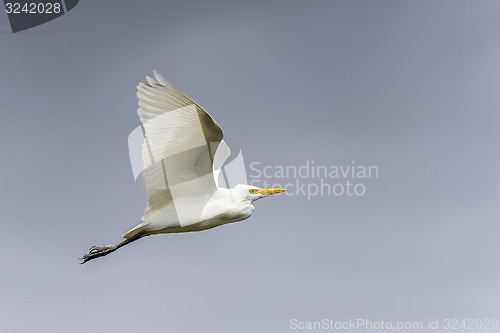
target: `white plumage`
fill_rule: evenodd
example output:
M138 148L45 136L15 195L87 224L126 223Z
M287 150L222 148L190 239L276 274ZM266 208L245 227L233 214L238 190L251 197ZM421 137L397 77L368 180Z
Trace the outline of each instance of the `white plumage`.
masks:
M142 150L143 174L147 190L147 205L141 223L123 235L126 240L115 246L92 247L87 255L83 255L83 263L95 258L106 255L127 244L138 239L151 234L199 231L248 218L254 211L253 201L272 194L286 191L282 189L263 189L253 186L241 184L231 189L218 188L218 170L214 170L213 163L217 149L223 138L223 133L220 127L205 110L178 90L155 71L155 79L146 76L148 84L140 83L138 87L139 108L138 113L145 132L145 136Z

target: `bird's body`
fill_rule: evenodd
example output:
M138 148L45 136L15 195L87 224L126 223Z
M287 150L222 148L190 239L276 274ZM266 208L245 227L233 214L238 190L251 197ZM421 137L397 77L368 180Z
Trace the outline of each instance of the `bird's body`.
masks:
M187 225L181 226L179 222L175 217L175 206L171 206L167 207L161 212L150 220L146 228L150 234L169 233L200 231L213 228L224 224L241 221L251 216L254 210L251 199L243 197L243 191L248 192L247 188L237 192L232 189L219 188L209 200L199 219L195 219L184 221ZM196 206L197 199L193 200L189 198L185 203L180 203L189 206L192 204Z
M218 187L219 170L213 166L217 158L218 148L223 138L222 130L206 111L179 91L156 72L155 79L147 77L148 84L141 83L138 87L139 106L138 113L145 131L144 142L142 146L143 174L147 189L148 203L141 223L123 235L126 241L114 246L92 247L87 255L83 255L83 263L95 258L104 256L129 243L145 236L156 234L199 231L246 219L251 216L254 210L252 203L256 200L286 190L280 189L263 189L253 186L241 184L229 189Z

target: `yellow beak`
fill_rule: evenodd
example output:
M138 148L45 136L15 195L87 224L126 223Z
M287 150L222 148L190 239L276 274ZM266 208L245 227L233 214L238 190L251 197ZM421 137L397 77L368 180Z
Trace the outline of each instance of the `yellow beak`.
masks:
M263 195L270 195L278 193L281 193L286 191L288 190L284 189L275 188L273 189L261 189L256 192Z

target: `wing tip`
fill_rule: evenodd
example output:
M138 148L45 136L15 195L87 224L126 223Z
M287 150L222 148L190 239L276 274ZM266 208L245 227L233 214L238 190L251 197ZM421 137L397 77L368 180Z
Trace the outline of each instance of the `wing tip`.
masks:
M149 85L158 85L159 83L154 79L149 76L146 76L146 79Z
M156 80L157 81L162 85L165 86L169 86L169 85L168 81L158 72L159 71L153 70L153 73Z
M140 90L140 88L151 87L161 85L159 86L164 86L169 83L157 72L159 71L153 70L154 78L147 76L145 77L147 83L140 82L137 86L137 89Z

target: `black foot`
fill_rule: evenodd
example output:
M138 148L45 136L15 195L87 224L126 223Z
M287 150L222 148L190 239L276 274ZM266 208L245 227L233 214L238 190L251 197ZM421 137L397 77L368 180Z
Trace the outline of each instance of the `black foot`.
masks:
M83 256L83 257L78 259L84 260L81 264L87 263L86 262L99 257L104 256L114 251L115 250L115 246L111 245L106 245L108 246L94 246L89 249L89 253L84 255Z

